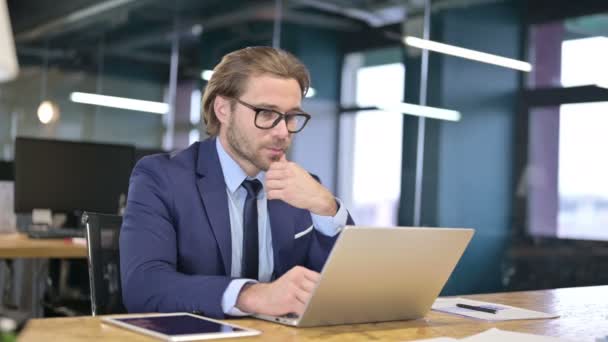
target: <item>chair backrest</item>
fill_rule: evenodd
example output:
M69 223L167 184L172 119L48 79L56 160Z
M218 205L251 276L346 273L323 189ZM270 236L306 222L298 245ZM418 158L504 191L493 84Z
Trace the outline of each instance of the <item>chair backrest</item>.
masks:
M88 254L88 262L92 315L123 313L127 312L122 303L122 294L120 272L119 237L122 220L122 216L88 212L84 212L80 221L86 230Z

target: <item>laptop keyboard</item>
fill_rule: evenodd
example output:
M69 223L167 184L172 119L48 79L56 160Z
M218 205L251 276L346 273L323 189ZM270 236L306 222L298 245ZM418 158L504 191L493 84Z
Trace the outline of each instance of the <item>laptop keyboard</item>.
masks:
M281 318L292 319L298 319L299 317L299 315L294 313L289 313L280 317L283 317Z

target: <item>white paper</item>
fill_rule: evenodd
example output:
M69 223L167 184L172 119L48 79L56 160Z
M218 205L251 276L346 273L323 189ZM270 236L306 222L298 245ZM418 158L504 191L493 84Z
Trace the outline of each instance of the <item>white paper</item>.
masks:
M486 341L499 342L511 342L515 341L520 342L567 342L568 340L547 336L524 333L501 330L496 328L492 328L481 333L461 339L460 342L482 342Z
M571 341L554 337L509 331L501 330L496 328L492 328L481 333L460 339L446 337L432 338L431 339L415 340L418 342L452 342L456 341L465 342L511 342L515 341L520 342L573 342Z
M559 315L550 314L536 311L519 308L502 304L493 303L473 300L462 298L438 298L432 306L432 310L453 314L484 320L497 321L535 319L546 319L559 317ZM495 314L457 307L457 303L479 306L496 310Z

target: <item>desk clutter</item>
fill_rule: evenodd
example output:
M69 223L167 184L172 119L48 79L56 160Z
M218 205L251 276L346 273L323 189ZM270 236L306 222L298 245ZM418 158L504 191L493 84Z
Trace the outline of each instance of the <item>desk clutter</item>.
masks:
M438 298L432 306L432 310L472 318L484 320L495 321L521 320L532 319L547 319L560 317L557 315L525 309L507 305L474 300L456 297L457 298Z

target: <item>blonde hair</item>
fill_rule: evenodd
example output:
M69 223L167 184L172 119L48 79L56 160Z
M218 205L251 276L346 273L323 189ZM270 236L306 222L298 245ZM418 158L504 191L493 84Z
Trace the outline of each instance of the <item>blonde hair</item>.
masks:
M284 50L263 46L247 47L230 53L224 56L219 64L214 68L214 72L205 89L202 104L207 134L216 137L219 133L220 123L214 110L214 102L217 95L232 98L239 98L245 90L245 86L250 76L268 74L282 78L295 79L299 85L304 98L310 86L310 76L306 67L292 54Z

